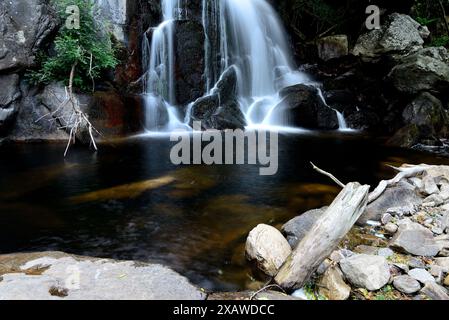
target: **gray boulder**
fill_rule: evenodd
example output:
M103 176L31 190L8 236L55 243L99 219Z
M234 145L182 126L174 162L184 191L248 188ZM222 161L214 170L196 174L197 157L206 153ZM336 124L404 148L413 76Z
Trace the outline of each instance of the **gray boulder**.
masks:
M435 241L433 233L428 229L417 223L409 221L403 221L400 225L398 231L392 239L390 243L390 246L399 250L403 252L409 253L417 256L421 256L432 257L437 255L440 250L440 248L436 241Z
M417 292L421 290L421 286L419 282L413 278L407 275L401 275L403 276L398 276L394 278L393 285L397 290L403 293L408 294L412 294Z
M49 5L49 0L17 0L13 1L4 1L0 2L0 71L31 67L35 61L35 54L50 35L54 32L57 27L58 22L57 15Z
M267 225L261 224L251 231L247 239L245 252L246 251L247 260L256 262L260 270L271 276L275 276L280 268L292 252L289 244L279 231L273 227Z
M346 277L351 283L359 288L365 288L371 291L379 290L387 284L388 284L391 275L389 266L385 258L380 256L360 254L361 255L355 255L345 259L340 262L341 269Z
M409 16L402 14L394 13L387 17L383 26L379 29L373 30L359 37L359 38L353 50L353 54L367 60L376 59L385 54L407 54L421 49L424 43L423 37L425 37L425 29L417 22Z
M311 229L315 223L322 215L326 211L327 207L322 208L308 211L286 223L282 228L282 232L287 239L291 247L295 248L297 245L306 235Z
M400 64L394 67L388 76L388 78L397 90L403 93L410 94L416 94L422 91L446 91L449 87L449 67L446 62L431 56L420 54L415 54L401 60Z
M417 188L405 181L402 181L397 184L386 189L384 193L376 200L367 206L366 210L361 217L358 222L359 225L365 225L368 220L379 221L381 220L382 215L386 213L388 209L398 207L408 207L420 204L422 203L422 200L418 193Z
M448 291L443 287L439 285L435 282L428 282L421 291L421 293L422 293L428 297L433 300L449 300Z

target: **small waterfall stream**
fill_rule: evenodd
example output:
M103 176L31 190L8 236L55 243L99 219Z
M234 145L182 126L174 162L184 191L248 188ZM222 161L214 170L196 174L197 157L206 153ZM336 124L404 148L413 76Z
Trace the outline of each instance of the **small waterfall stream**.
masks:
M224 71L232 65L236 67L238 78L238 101L250 127L265 126L283 126L285 117L274 110L281 100L278 93L283 88L296 84L309 82L307 75L298 71L294 63L282 25L274 9L264 0L202 0L202 22L205 33L204 51L205 55L205 65L204 74L205 82L204 95L209 95ZM145 77L146 128L151 131L169 131L186 128L189 121L189 114L193 101L187 106L178 106L176 99L174 36L176 20L187 19L188 11L184 0L160 0L164 18L159 26L148 31L143 44L143 63L147 71ZM347 125L342 114L337 112L341 130L346 129ZM184 108L188 111L186 115L181 112Z

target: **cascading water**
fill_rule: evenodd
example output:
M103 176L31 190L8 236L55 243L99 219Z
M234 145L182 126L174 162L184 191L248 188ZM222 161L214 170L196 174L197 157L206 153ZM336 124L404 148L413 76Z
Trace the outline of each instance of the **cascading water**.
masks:
M275 11L265 0L202 0L202 20L205 36L204 50L205 54L205 67L204 74L205 82L204 95L210 94L225 70L232 65L236 68L238 76L238 100L250 126L268 125L283 126L285 117L274 109L281 102L278 93L282 88L308 81L307 76L300 72L296 71L284 31ZM174 35L175 21L187 18L188 11L184 0L162 0L163 22L151 32L152 39L150 44L148 36L144 37L144 63L147 70L145 78L145 94L147 113L147 129L153 131L169 131L179 128L185 128L189 122L189 114L193 102L187 106L177 106L175 94L175 68ZM187 115L181 115L179 110L186 107ZM341 129L344 125L343 117L340 113ZM165 123L162 127L159 123Z

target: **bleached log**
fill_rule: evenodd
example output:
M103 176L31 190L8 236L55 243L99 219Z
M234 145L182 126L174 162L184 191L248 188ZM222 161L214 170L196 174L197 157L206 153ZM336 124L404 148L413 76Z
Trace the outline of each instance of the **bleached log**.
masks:
M281 288L289 289L298 289L303 287L313 273L319 266L338 246L365 210L368 202L369 186L363 186L358 183L348 183L331 205L299 244L281 268L274 280Z

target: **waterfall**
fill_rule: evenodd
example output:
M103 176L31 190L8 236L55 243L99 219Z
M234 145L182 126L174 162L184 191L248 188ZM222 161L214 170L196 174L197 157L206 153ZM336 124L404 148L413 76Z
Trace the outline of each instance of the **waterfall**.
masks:
M341 112L333 108L328 105L321 89L321 88L318 87L318 94L322 101L325 106L331 109L336 113L338 121L339 129L339 131L350 131L350 129L347 124L346 120Z
M278 92L288 86L308 82L307 75L298 71L294 63L285 32L275 10L264 0L202 0L202 22L205 36L204 51L205 61L204 76L205 82L204 95L211 94L217 82L228 67L235 66L238 77L238 100L250 126L268 125L283 126L285 117L274 110L281 101ZM144 67L147 71L145 78L145 95L147 118L153 118L147 122L147 130L169 130L180 127L185 127L194 101L187 105L179 106L176 99L174 36L175 21L189 18L185 0L162 0L163 20L159 26L148 31L144 39ZM343 116L340 113L341 128L345 127ZM182 114L181 110L187 110L187 114Z

